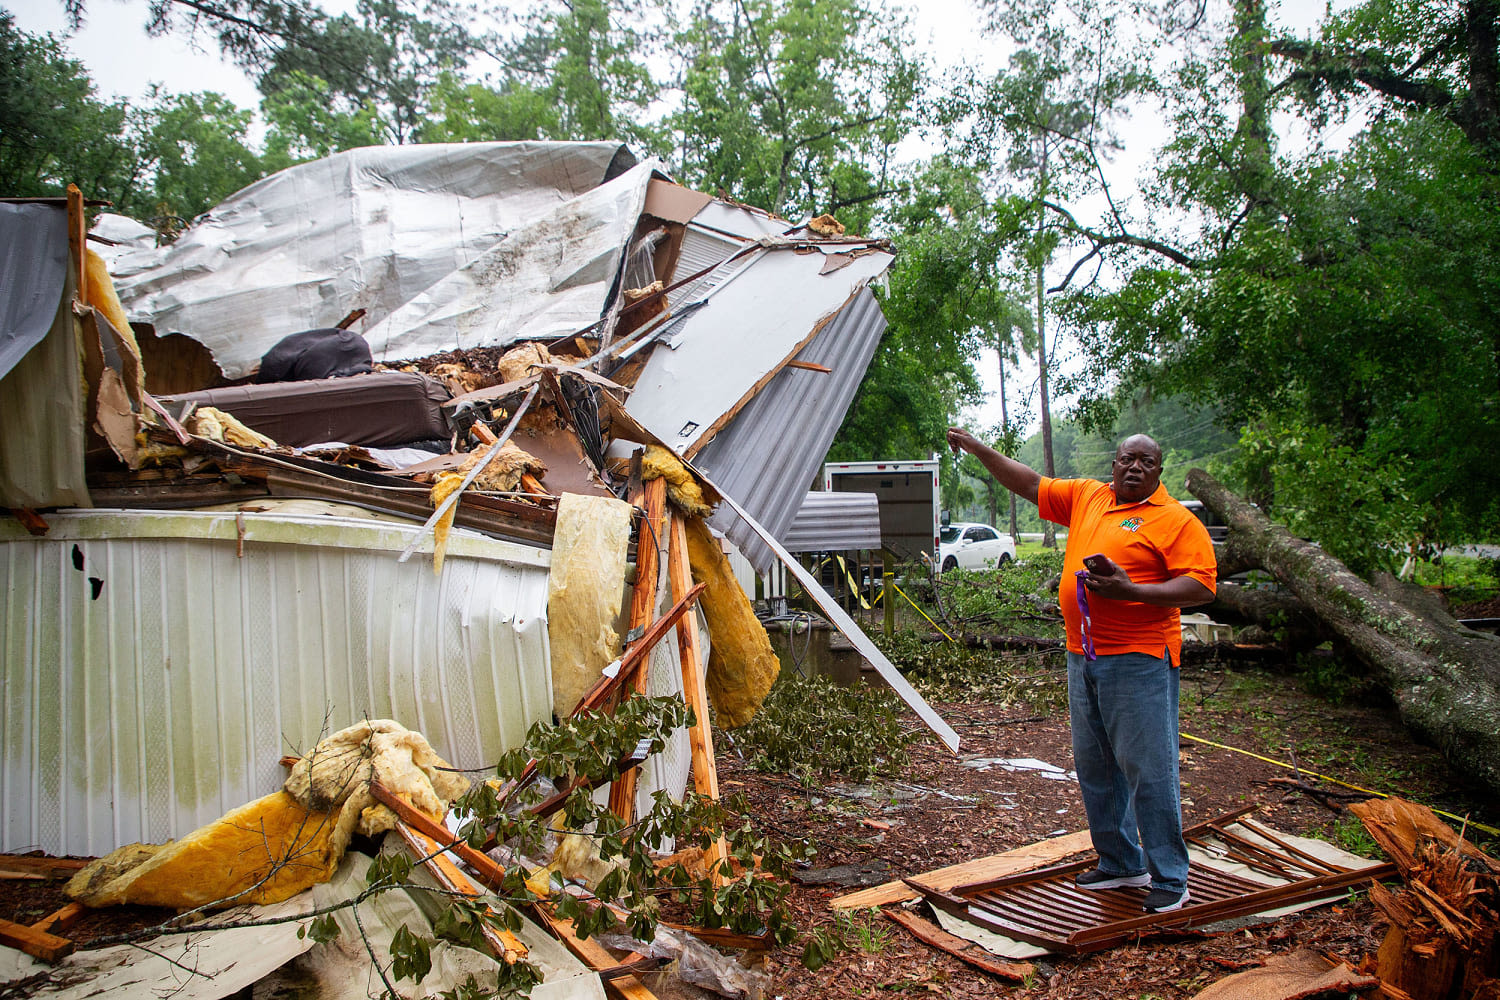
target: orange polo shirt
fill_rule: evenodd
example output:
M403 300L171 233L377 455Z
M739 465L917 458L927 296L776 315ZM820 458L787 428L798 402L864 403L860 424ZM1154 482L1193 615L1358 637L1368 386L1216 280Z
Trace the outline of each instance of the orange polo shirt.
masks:
M1101 552L1123 568L1133 582L1151 584L1189 575L1212 591L1216 589L1216 559L1207 528L1160 485L1149 498L1131 503L1117 503L1111 484L1088 479L1055 479L1042 477L1037 494L1041 517L1069 528L1059 598L1066 625L1068 650L1082 655L1082 615L1076 600L1077 574L1087 556ZM1181 645L1180 609L1108 599L1088 593L1092 639L1098 655L1137 652L1159 657L1165 647L1173 667L1179 664Z

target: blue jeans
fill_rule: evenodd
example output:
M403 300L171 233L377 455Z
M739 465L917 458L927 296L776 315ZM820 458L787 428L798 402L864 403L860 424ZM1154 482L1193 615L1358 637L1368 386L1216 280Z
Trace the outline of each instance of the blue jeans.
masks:
M1181 893L1186 887L1189 858L1182 834L1178 757L1178 705L1179 673L1166 658L1136 653L1100 655L1092 663L1081 654L1067 653L1070 713L1075 767L1100 870L1115 876L1150 872L1152 887Z

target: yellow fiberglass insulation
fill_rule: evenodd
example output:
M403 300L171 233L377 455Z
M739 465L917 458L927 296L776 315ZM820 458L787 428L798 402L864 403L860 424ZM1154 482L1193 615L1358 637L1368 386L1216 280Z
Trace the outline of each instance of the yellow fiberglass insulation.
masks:
M196 408L184 427L192 434L242 447L265 448L275 448L277 444L273 440L245 425L231 414L214 407L204 407Z
M499 452L486 466L470 487L482 491L505 492L519 490L523 474L530 473L540 479L547 471L545 463L508 440L502 446ZM464 476L487 454L488 446L474 451L457 471Z
M677 509L695 517L707 517L713 511L700 485L678 459L669 451L659 445L652 444L647 448L642 461L642 479L646 481L666 477L668 498Z
M246 804L179 840L162 845L129 845L89 865L70 881L65 891L73 898L91 907L121 904L157 905L182 910L248 903L277 903L332 877L354 832L375 835L394 828L395 814L372 798L368 788L374 778L421 810L440 819L451 800L467 790L468 780L449 772L423 736L388 720L361 723L328 737L295 765L282 790Z
M540 460L507 440L498 453L487 465L471 485L472 489L496 492L510 492L519 489L524 474L529 473L540 478L546 474L546 465ZM464 478L489 450L487 446L473 451L456 472L440 473L430 491L430 501L435 509L457 489ZM446 544L457 510L455 503L434 526L434 573L440 573L445 556Z
M633 507L614 498L565 493L559 498L549 578L548 627L555 714L560 718L566 718L606 666L621 654L621 637L616 630L624 601L627 554Z
M694 581L708 584L700 601L711 639L711 652L704 682L719 725L728 729L744 725L753 718L778 675L780 666L766 633L719 544L701 519L689 518L686 523L689 561Z
M125 343L125 349L134 362L134 376L137 380L133 396L138 396L144 389L144 372L139 360L140 354L138 343L116 291L106 263L100 255L86 248L86 282L85 301L104 316Z
M540 343L528 342L516 347L505 353L497 363L497 367L502 383L519 381L532 373L533 366L551 364L553 359L546 347Z

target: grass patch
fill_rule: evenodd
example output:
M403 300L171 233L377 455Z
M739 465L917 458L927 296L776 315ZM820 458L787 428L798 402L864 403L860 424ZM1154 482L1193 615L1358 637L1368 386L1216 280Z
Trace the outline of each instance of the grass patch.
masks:
M1500 591L1500 559L1455 555L1450 554L1420 561L1415 566L1414 579L1417 584L1426 587L1440 588L1451 603L1460 604L1486 600Z

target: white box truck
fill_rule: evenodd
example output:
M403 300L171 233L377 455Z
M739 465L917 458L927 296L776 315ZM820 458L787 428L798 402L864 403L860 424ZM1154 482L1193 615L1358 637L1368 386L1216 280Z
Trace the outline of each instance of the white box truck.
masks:
M826 491L872 493L878 497L882 544L902 560L919 560L924 552L931 557L938 551L941 509L939 486L939 460L931 459L830 463L824 465L824 487Z

